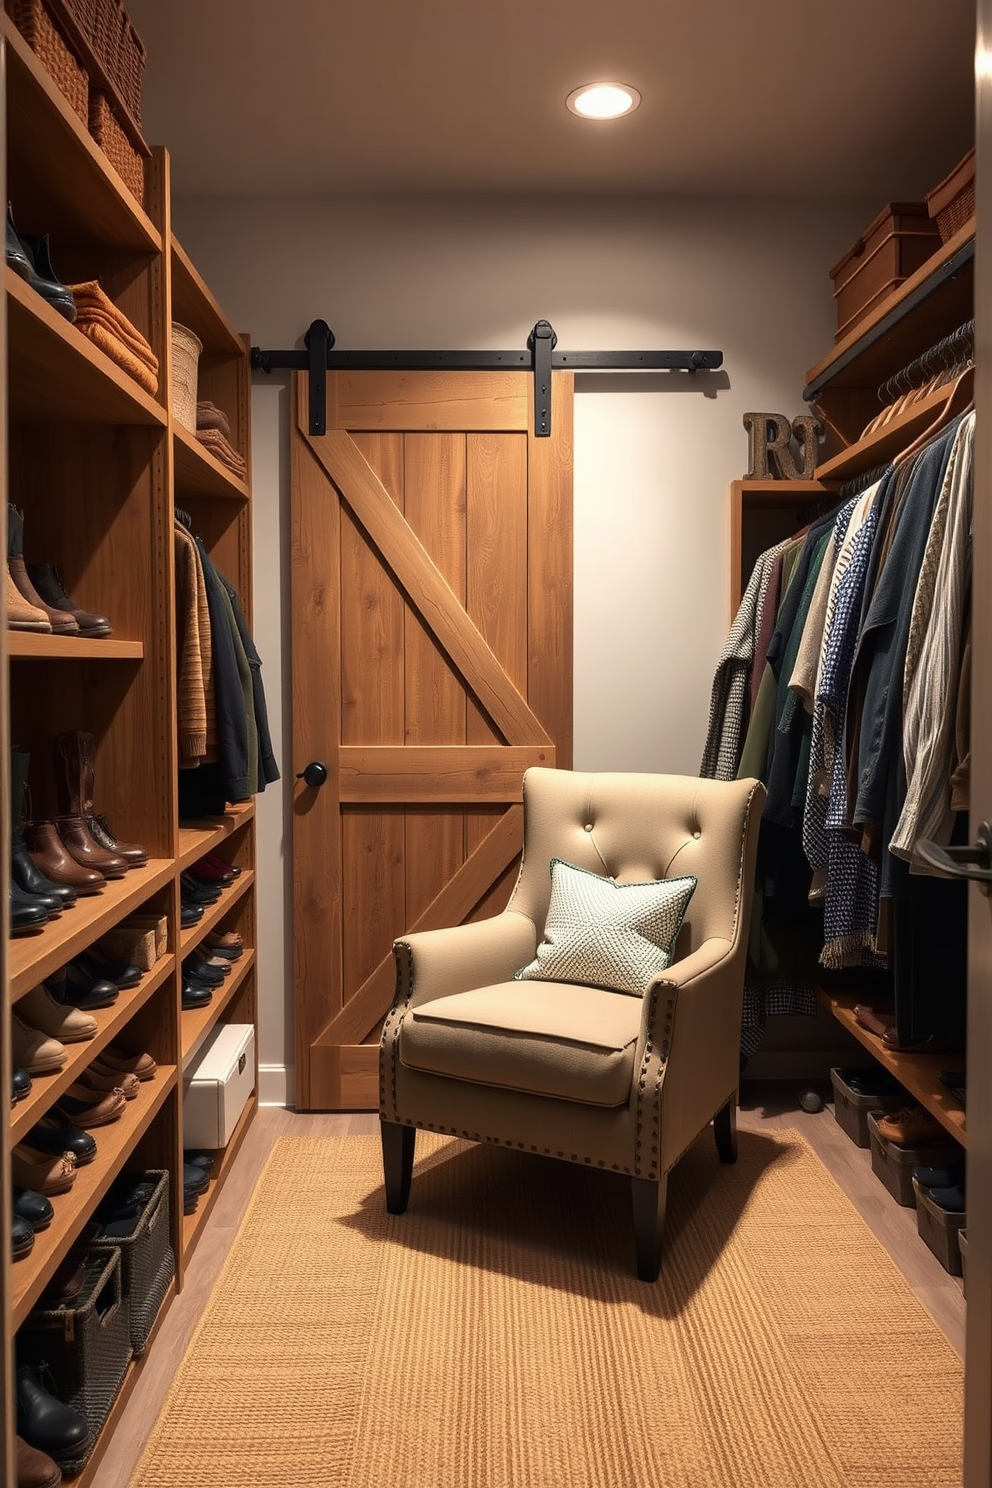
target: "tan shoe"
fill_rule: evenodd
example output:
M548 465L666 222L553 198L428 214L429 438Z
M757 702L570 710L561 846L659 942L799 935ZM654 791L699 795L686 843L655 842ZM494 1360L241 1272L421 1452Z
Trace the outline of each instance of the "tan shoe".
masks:
M137 1097L140 1082L134 1073L120 1073L109 1068L98 1058L81 1072L78 1083L87 1086L95 1092L105 1093L120 1089L128 1101Z
M108 1124L118 1119L123 1112L127 1102L123 1091L119 1086L104 1095L88 1086L78 1082L70 1085L53 1108L62 1118L79 1127L87 1129Z
M12 1179L16 1186L35 1191L47 1196L67 1192L73 1185L76 1175L76 1159L70 1151L54 1156L41 1153L25 1144L19 1144L12 1149L11 1158Z
M880 1136L898 1145L921 1146L947 1137L947 1133L939 1121L922 1107L906 1107L895 1112L876 1117L876 1127Z
M24 1023L15 1012L11 1016L11 1041L14 1066L25 1069L29 1075L37 1075L59 1071L68 1059L67 1051L61 1042Z
M18 1010L23 1020L33 1027L64 1043L84 1041L94 1037L99 1026L92 1016L68 1005L58 1002L43 985L33 989L19 1001Z
M7 573L7 628L17 630L52 633L52 627L45 612L28 602L20 593L8 568Z
M117 1045L104 1047L96 1062L105 1068L121 1074L132 1073L141 1081L153 1079L157 1069L157 1063L151 1055L145 1052L134 1053Z

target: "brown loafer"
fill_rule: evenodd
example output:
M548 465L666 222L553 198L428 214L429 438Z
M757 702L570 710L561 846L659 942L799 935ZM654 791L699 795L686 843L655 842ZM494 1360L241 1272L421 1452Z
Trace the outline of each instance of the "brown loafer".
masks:
M880 1136L898 1145L917 1146L929 1144L948 1136L940 1122L922 1107L908 1107L876 1118L876 1127Z
M16 1436L16 1460L15 1464L17 1488L57 1488L63 1481L61 1470L51 1457L30 1445L22 1437Z
M11 1152L11 1167L13 1182L19 1187L49 1196L67 1192L73 1185L76 1175L76 1161L73 1153L67 1152L54 1156L43 1154L24 1144L18 1144Z
M103 1096L84 1084L77 1082L70 1086L55 1105L55 1111L68 1121L85 1129L106 1125L120 1117L127 1103L123 1090L118 1087Z
M153 1079L157 1069L157 1064L153 1057L146 1052L134 1053L115 1045L105 1047L98 1058L98 1062L106 1068L123 1074L132 1073L141 1081Z
M95 1092L105 1093L120 1089L127 1100L132 1100L138 1095L139 1081L134 1073L123 1073L111 1069L103 1064L98 1057L80 1075L78 1084L89 1087Z

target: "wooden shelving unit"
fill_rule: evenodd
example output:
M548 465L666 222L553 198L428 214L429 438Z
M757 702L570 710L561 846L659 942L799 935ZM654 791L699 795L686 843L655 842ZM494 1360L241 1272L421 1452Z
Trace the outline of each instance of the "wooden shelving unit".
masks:
M7 496L24 513L25 557L54 564L77 603L110 617L114 634L99 641L4 630L7 663L1 669L2 773L11 739L28 754L32 812L39 818L59 811L52 741L63 731L83 730L94 740L94 805L122 840L144 843L150 860L4 948L4 998L13 1017L26 994L133 912L166 918L168 950L134 988L123 990L111 1007L95 1010L96 1036L66 1047L67 1061L56 1074L34 1076L31 1094L8 1111L5 1151L18 1144L109 1043L152 1053L158 1068L112 1124L96 1129L97 1156L77 1169L71 1190L52 1199L55 1217L24 1259L12 1263L5 1245L0 1269L9 1327L22 1324L118 1173L163 1167L170 1171L170 1225L177 1272L158 1319L183 1283L188 1256L258 1105L253 1096L194 1216L182 1215L183 1074L218 1021L256 1022L254 803L241 801L210 820L179 824L173 526L177 506L190 513L196 533L251 617L251 481L238 479L174 419L169 400L172 320L191 326L203 342L198 391L227 414L235 447L248 460L250 441L249 342L232 325L172 232L168 157L157 149L148 164L144 206L131 194L6 14L0 24L6 59L6 185L20 231L48 233L56 272L67 285L94 279L146 339L158 360L158 391L149 393L9 269L5 269ZM181 961L211 928L239 929L247 948L206 1009L181 1010ZM180 877L211 851L242 870L195 927L182 931ZM132 1366L91 1457L74 1484L95 1483L104 1443L154 1344ZM11 1375L0 1369L0 1385L9 1392Z
M795 533L803 524L809 511L830 494L830 486L818 480L779 481L739 480L732 483L730 510L731 534L730 609L731 619L735 615L757 559L763 551Z

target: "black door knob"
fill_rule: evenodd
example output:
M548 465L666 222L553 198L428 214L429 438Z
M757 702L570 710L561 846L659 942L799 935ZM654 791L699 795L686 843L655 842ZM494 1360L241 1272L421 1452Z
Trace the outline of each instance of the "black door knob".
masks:
M308 786L318 788L324 784L328 777L328 768L322 761L312 761L305 767L304 771L297 774L296 779L303 779Z

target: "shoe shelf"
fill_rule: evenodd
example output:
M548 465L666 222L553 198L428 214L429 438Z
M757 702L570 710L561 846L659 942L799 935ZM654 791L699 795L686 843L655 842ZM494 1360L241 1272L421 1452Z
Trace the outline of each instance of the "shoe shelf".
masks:
M17 423L63 422L123 425L165 425L168 417L164 408L9 268L5 267L8 322L8 360L17 369L8 386L11 422Z
M251 499L248 485L229 470L196 439L195 435L182 426L173 423L174 460L176 491L180 506L184 495L204 496L245 501Z
M817 467L816 478L822 481L844 481L886 463L892 456L905 449L914 437L923 432L944 407L948 400L949 387L942 387L921 399L910 408Z
M236 830L254 817L255 807L253 801L228 806L223 818L196 822L187 822L179 827L176 863L178 872L183 871L233 834Z
M232 972L221 987L215 990L210 1003L200 1008L182 1010L181 1015L181 1063L184 1070L196 1055L210 1030L221 1020L221 1016L232 1001L255 964L255 949L248 948L237 962L233 963Z
M7 193L25 228L31 215L44 209L44 230L52 231L55 243L62 234L103 242L118 248L151 254L163 252L162 235L135 199L8 16L2 17L6 54L7 131L8 142Z
M90 1039L65 1045L68 1056L65 1066L57 1072L32 1076L33 1088L29 1095L12 1108L8 1131L10 1142L15 1145L59 1098L106 1046L113 1043L135 1014L174 973L176 962L174 954L170 953L160 959L153 970L144 977L137 987L122 991L113 1006L92 1011L91 1015L98 1024L97 1033Z
M182 1247L184 1263L188 1262L189 1256L201 1233L205 1222L223 1186L223 1181L234 1160L258 1108L257 1083L256 1089L250 1097L240 1117L227 1147L216 1153L216 1165L211 1176L209 1186L199 1197L197 1208L192 1214L183 1215L182 1232Z
M140 660L144 659L144 644L140 641L131 641L110 637L103 639L91 639L75 636L59 636L11 630L8 634L7 654L9 659Z
M820 989L818 993L819 1002L920 1102L963 1147L967 1148L966 1113L960 1103L938 1079L938 1072L955 1056L902 1052L888 1049L880 1038L859 1024L854 1013L855 1005L861 1000L856 993L835 993Z
M171 883L176 872L173 859L151 859L145 867L130 870L121 880L110 880L99 894L79 897L74 905L33 935L16 937L7 943L8 986L12 997L16 999L84 950L118 921L137 908L153 893Z
M149 1127L170 1093L177 1089L179 1074L177 1065L159 1066L154 1079L140 1084L138 1093L117 1120L93 1131L99 1151L90 1163L77 1167L75 1180L69 1192L52 1197L55 1215L48 1229L37 1233L31 1253L12 1268L11 1287L11 1305L14 1329L21 1325L34 1305L56 1267L77 1239L96 1206L126 1162L138 1140Z
M218 924L234 905L242 901L254 885L254 872L250 869L243 869L242 873L230 884L223 888L220 899L211 905L206 906L204 914L197 924L181 931L180 942L180 958L187 956L210 930Z

